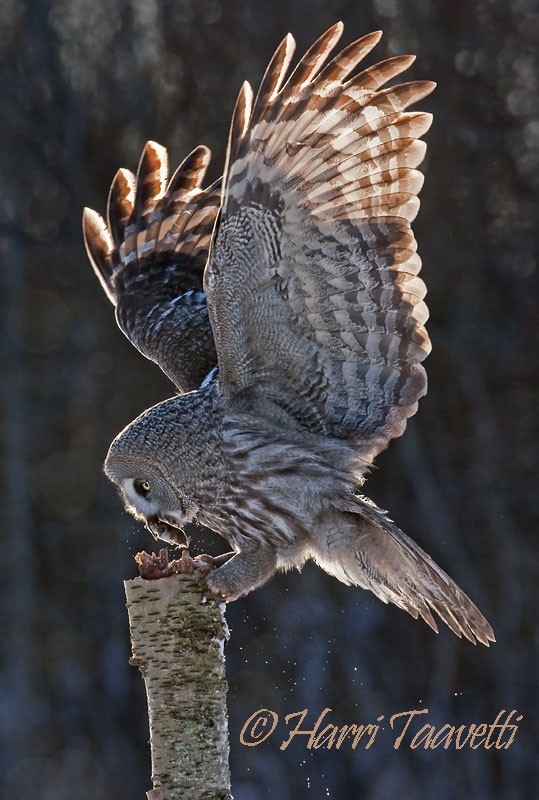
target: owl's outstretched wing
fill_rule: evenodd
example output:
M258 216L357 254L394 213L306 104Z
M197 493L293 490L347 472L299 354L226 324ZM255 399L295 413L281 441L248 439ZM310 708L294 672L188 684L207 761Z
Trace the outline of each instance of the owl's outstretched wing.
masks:
M203 190L201 186L210 158L209 150L202 146L195 149L183 162L169 181L167 150L154 142L148 142L143 150L136 177L125 168L118 171L111 186L108 202L107 222L95 211L85 209L83 217L84 238L91 263L107 295L116 308L116 316L119 327L140 352L157 364L182 393L196 388L217 362L202 283L202 278L221 195L220 180Z
M205 275L205 285L219 363L220 386L224 401L276 418L285 413L293 424L352 442L368 462L395 436L401 435L427 385L422 362L431 347L423 325L428 315L424 301L425 285L417 276L421 265L410 223L417 213L423 176L416 170L427 148L419 139L431 125L431 115L404 110L431 92L435 84L421 80L386 88L381 87L412 64L412 56L393 57L354 75L356 66L380 39L378 31L355 42L327 61L343 30L339 22L314 43L288 78L287 73L295 42L289 34L270 61L254 102L249 84L244 84L236 104L230 134L220 219Z

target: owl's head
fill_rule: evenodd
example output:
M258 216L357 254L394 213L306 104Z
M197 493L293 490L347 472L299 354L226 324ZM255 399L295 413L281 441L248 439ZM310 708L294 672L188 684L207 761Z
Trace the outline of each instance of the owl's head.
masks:
M187 523L196 522L197 505L183 496L171 480L164 475L159 467L143 458L114 455L109 455L105 465L105 470L108 476L117 486L127 511L144 524L154 537L174 545L187 546L189 542L183 527Z
M189 543L182 527L196 520L199 507L193 496L193 472L188 446L182 446L185 436L184 425L180 425L182 415L178 401L182 398L175 398L150 409L125 428L112 442L104 465L105 473L117 486L127 511L144 524L155 537L171 543L185 546ZM183 436L177 431L182 427Z
M127 511L144 524L154 537L176 545L187 546L188 541L183 528L184 524L195 522L198 510L197 505L183 494L169 477L163 473L162 468L144 458L115 453L109 454L105 464L105 470L108 476L117 486L122 497Z
M112 442L104 466L106 474L117 486L128 510L135 518L143 522L154 536L178 544L188 544L182 526L196 521L202 504L214 501L216 477L223 481L220 457L220 425L214 411L215 387L209 387L198 392L175 397L158 404L142 414L125 428Z

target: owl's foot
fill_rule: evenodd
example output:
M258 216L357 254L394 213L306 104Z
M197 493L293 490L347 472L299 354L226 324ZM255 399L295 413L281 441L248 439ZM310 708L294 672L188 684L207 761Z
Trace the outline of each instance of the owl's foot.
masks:
M224 565L213 571L207 577L207 585L212 592L223 597L227 601L233 601L246 594L264 583L274 574L276 567L276 556L274 550L268 547L253 547L237 553L225 561Z
M212 593L222 597L225 601L230 602L239 598L243 593L230 577L226 575L220 575L220 568L207 576L206 581L208 587Z

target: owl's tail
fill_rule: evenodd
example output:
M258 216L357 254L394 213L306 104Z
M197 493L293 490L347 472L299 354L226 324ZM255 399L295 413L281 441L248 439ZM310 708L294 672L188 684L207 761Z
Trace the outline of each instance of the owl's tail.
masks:
M360 586L371 591L385 603L392 603L405 610L415 618L419 616L437 633L438 629L431 611L435 612L458 637L464 637L474 644L478 641L487 646L496 640L491 626L475 605L451 578L411 539L405 534L371 501L366 498L351 496L322 511L317 524L318 544L315 560L324 570L346 584Z

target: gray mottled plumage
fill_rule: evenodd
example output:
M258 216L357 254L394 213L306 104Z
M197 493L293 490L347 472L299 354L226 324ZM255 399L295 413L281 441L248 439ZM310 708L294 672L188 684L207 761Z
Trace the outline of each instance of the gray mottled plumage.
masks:
M422 176L417 170L426 149L420 138L432 122L429 114L405 110L433 90L430 82L418 81L382 88L411 64L412 56L394 57L357 73L356 66L381 38L373 32L331 56L343 28L339 22L316 41L292 72L288 72L295 42L289 35L276 50L254 99L249 84L243 84L233 116L218 215L220 184L200 189L208 152L198 147L167 186L165 151L151 142L145 149L136 182L121 170L111 189L108 227L95 212L84 212L87 249L106 292L117 307L118 323L139 349L163 368L181 390L194 390L153 407L128 426L112 443L104 469L120 488L129 511L164 537L185 523L198 521L221 534L234 548L230 558L207 579L211 588L231 600L262 584L279 568L301 567L308 558L345 583L361 586L435 627L433 611L458 635L487 644L495 639L490 625L461 589L373 503L359 493L364 477L376 454L403 432L427 386L422 362L431 348L426 331L425 287L418 274L421 265L410 224L417 212ZM219 372L202 381L216 361ZM208 254L203 291L202 266Z

